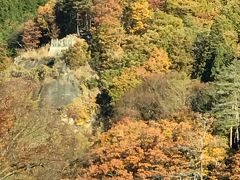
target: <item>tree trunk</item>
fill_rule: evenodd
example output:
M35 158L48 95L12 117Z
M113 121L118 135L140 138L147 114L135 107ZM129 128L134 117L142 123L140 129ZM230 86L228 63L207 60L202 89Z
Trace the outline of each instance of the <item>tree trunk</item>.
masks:
M232 147L233 138L232 140L233 137L233 127L230 127L230 136L229 145L231 149Z

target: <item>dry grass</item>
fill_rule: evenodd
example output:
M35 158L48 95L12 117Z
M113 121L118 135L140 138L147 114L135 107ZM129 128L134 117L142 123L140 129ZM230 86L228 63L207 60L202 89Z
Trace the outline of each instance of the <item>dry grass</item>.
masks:
M41 60L41 59L53 57L49 51L49 45L36 49L33 49L22 52L19 52L19 56L23 59L28 59Z

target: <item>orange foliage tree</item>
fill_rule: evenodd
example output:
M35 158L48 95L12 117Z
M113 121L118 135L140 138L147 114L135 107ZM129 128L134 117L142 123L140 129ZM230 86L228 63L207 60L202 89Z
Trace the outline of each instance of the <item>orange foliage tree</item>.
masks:
M95 0L93 5L91 9L94 14L94 21L95 25L108 24L114 24L118 23L122 12L122 9L119 3L118 4L118 0Z
M228 158L220 164L219 165L217 168L214 168L212 173L214 178L212 179L222 179L235 180L239 180L240 178L240 151L238 151L234 154L230 156L232 157Z
M0 137L4 134L12 127L14 118L13 112L12 110L14 106L13 99L9 97L8 98L2 99L0 99L1 106L0 107Z
M26 49L30 49L39 47L40 43L40 39L42 36L39 26L34 22L35 21L30 20L28 21L24 24L24 26L22 35L22 39L23 45Z
M84 163L84 167L79 168L78 173L78 179L132 179L152 179L166 177L179 177L182 175L190 176L194 173L196 177L201 173L199 165L200 160L199 159L200 155L203 154L201 161L205 169L209 163L214 163L224 158L225 152L225 148L217 143L218 139L207 132L205 138L201 137L202 129L199 129L199 125L198 121L194 121L193 117L179 116L175 121L166 119L159 122L152 122L146 123L142 121L136 121L128 119L124 119L112 127L109 131L102 134L100 141L90 153L90 158L87 163ZM200 152L199 140L204 139L204 151ZM207 172L201 172L203 173L207 176ZM210 137L211 142L207 141Z

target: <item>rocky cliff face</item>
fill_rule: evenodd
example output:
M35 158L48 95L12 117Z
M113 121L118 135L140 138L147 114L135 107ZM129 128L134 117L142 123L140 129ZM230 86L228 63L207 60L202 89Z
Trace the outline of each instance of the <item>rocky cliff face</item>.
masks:
M62 40L56 41L56 40L52 43L53 47L48 48L48 53L45 57L40 53L37 57L25 56L20 56L16 58L13 66L10 71L12 78L16 77L20 77L33 78L37 80L38 84L38 88L35 89L33 99L38 103L39 107L46 107L58 109L66 109L66 111L69 111L69 106L74 105L72 104L83 107L78 110L85 114L90 114L90 116L85 116L81 118L78 116L71 114L73 113L65 112L71 116L75 116L76 121L86 121L93 120L96 115L96 110L97 106L95 103L95 99L99 91L96 85L98 78L97 74L93 71L89 65L87 64L76 69L72 70L68 67L62 55L62 49L66 50L74 45L75 40L76 36L69 36ZM89 104L89 101L96 105L87 107ZM96 82L94 86L92 86L92 82ZM60 46L58 51L58 45ZM53 49L55 53L53 54ZM90 109L92 109L92 113Z
M76 43L78 39L75 35L68 35L68 36L62 39L52 39L51 42L49 50L49 53L54 56L61 56L63 52L74 46L75 42Z

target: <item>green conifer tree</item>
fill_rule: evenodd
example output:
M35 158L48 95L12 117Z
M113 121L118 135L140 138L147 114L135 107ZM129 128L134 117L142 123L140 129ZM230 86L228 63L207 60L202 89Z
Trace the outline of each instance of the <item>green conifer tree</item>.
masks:
M229 66L228 66L222 69L222 71L217 75L216 76L214 84L215 88L215 104L213 109L212 112L215 116L217 120L215 124L216 131L219 132L226 134L228 133L228 129L232 126L239 126L240 122L240 89L240 60L235 59Z
M211 28L211 30L208 36L201 34L199 36L196 40L195 45L193 51L195 61L194 66L193 73L194 71L193 76L198 77L203 81L206 82L210 81L214 81L215 77L220 71L221 73L221 69L230 64L234 58L235 54L233 47L230 44L230 42L227 42L227 39L224 34L224 28L225 30L224 23L220 20L216 20L213 24Z

